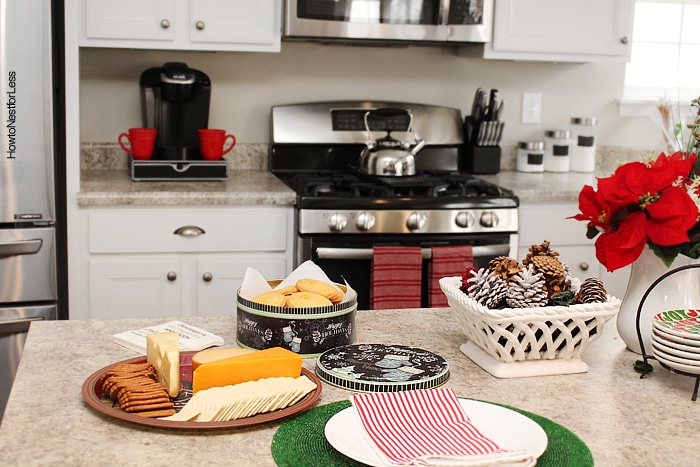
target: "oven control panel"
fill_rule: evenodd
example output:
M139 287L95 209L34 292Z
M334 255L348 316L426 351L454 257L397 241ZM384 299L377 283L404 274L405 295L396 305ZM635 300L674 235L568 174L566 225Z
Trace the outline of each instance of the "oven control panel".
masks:
M517 208L489 208L485 209L451 210L426 210L422 211L400 210L300 210L299 215L299 234L322 234L326 233L345 234L379 233L384 234L419 233L433 234L515 232L519 230Z

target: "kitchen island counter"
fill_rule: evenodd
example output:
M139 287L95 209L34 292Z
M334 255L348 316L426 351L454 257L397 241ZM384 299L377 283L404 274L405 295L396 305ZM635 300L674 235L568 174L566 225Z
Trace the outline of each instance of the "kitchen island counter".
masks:
M700 405L690 399L695 380L660 369L656 363L654 374L642 380L631 368L638 356L627 351L615 332L614 320L608 323L601 339L592 343L582 357L589 367L589 373L562 376L498 379L485 372L459 351L459 346L466 340L449 308L404 310L359 311L357 318L357 342L397 344L419 347L439 354L450 363L451 376L446 385L453 388L459 396L510 405L548 418L568 428L581 438L591 450L597 466L619 466L694 465L697 461L693 428L700 414ZM147 319L50 321L32 323L23 356L0 430L0 465L130 465L169 466L185 464L210 465L275 466L270 449L272 437L284 420L247 428L210 432L180 432L144 427L113 419L91 409L81 398L81 385L93 372L115 362L136 356L133 352L112 342L111 335L118 332L166 322L164 318ZM224 337L227 345L235 346L235 317L188 317L186 323L201 327ZM324 384L317 406L348 398L351 392ZM315 359L304 359L304 367L314 369Z

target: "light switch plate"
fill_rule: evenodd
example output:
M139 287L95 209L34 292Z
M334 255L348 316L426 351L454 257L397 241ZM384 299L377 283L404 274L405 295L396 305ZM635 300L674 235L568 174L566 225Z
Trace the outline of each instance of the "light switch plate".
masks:
M541 119L541 93L523 93L521 123L524 124L539 124Z

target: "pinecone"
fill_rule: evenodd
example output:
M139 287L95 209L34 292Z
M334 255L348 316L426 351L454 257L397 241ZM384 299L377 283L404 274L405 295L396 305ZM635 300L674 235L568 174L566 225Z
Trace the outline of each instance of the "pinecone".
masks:
M533 244L529 249L528 253L522 262L525 266L529 265L532 261L533 257L541 256L554 257L558 257L559 253L555 251L550 249L550 242L546 239L542 244L538 245Z
M471 272L473 277L466 280L470 284L466 292L466 294L481 304L489 308L497 308L503 304L508 288L507 282L499 276L495 275L485 268L482 268L475 272Z
M541 273L545 281L545 285L550 295L570 290L570 280L567 280L565 270L560 260L554 256L549 256L541 255L531 257L530 262L535 272Z
M489 268L492 273L499 276L508 282L512 282L517 274L519 273L522 267L517 260L506 256L500 256L493 259L489 262Z
M548 303L548 293L545 287L545 281L542 274L534 271L533 265L530 265L519 272L511 286L507 289L506 302L510 308L524 308L544 306Z
M461 283L460 290L466 294L469 286L470 285L468 281L473 275L477 273L478 269L472 266L468 267L467 267L464 273L461 277Z
M575 294L580 290L581 280L573 275L573 269L570 263L566 262L561 262L564 268L565 274L565 280L571 285L569 290Z
M577 295L577 300L581 303L602 303L607 301L607 292L602 281L600 279L593 277L588 277L581 284L580 289Z

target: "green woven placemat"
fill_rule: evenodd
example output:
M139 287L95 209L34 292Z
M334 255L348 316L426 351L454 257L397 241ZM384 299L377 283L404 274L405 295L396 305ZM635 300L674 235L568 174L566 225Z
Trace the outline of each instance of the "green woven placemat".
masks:
M299 415L280 426L273 438L271 448L273 457L279 467L348 467L365 465L353 460L336 451L327 441L324 434L325 423L334 415L352 404L348 401L339 401L314 408ZM509 406L501 405L532 419L542 427L548 436L548 444L546 450L538 460L537 467L585 467L594 465L592 455L589 449L581 439L568 429L544 417Z

